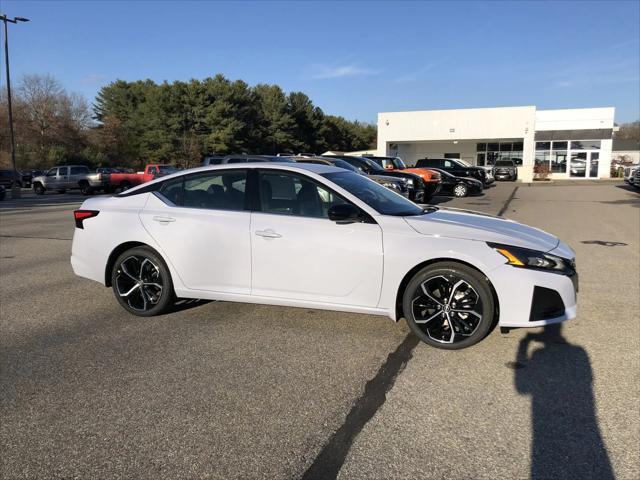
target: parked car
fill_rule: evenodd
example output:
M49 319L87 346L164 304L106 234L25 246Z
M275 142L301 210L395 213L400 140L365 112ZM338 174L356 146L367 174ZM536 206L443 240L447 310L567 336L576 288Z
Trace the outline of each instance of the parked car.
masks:
M494 165L493 170L493 175L496 180L500 180L504 179L508 180L513 181L517 180L518 176L517 166L513 160L508 160L504 159L502 160L497 160Z
M628 166L624 168L624 181L629 184L633 185L634 183L634 177L639 168L639 166L635 165L637 166Z
M12 188L15 179L13 170L3 169L5 170L0 170L0 185L4 186L8 191ZM18 182L20 185L20 175L18 172Z
M2 185L0 185L0 201L4 200L6 196L6 190L4 186Z
M457 197L465 197L469 195L482 193L484 187L482 182L474 178L466 177L457 177L443 170L437 169L432 169L441 173L441 182L439 194L445 193L447 194L451 194Z
M382 175L408 179L407 180L409 188L413 188L413 193L410 191L409 199L417 203L427 203L437 191L439 187L439 181L426 183L420 175L408 172L394 171L386 170L373 160L364 157L346 156L323 156L323 158L338 158L343 160L357 168L360 172L369 175Z
M264 162L260 164L224 165L187 170L144 184L112 197L88 198L74 214L75 227L70 264L76 274L113 288L117 301L129 313L140 316L155 316L171 309L176 298L192 298L268 304L384 315L396 320L404 316L414 334L427 344L446 349L460 349L474 344L486 336L495 323L503 327L536 327L576 317L577 283L573 249L552 235L516 222L484 214L420 206L351 171L324 165Z
M424 201L427 201L438 192L440 185L440 174L434 171L427 169L418 169L408 168L400 157L389 157L383 156L365 155L364 158L367 158L379 165L387 172L396 172L411 173L420 176L425 184L427 186L431 185L433 189L433 193Z
M482 181L485 186L492 184L494 180L492 176L490 176L484 168L472 166L462 160L456 159L425 158L417 160L416 167L436 168L444 170L455 176L464 177L471 177Z
M96 190L103 190L106 185L106 178L103 174L91 172L88 167L80 165L68 165L53 167L44 174L33 178L32 183L33 189L36 194L40 195L44 194L47 190L55 190L60 193L64 193L68 190L79 189L83 194L88 195L92 193Z
M33 177L37 176L42 175L43 172L36 170L23 170L19 172L20 180L20 184L21 188L31 188L32 182Z
M413 193L413 188L409 188L408 180L404 178L393 177L385 175L367 175L363 173L355 167L345 161L338 158L316 157L295 157L294 160L301 163L309 163L325 165L330 165L364 175L376 182L398 193L407 198Z
M151 164L145 166L144 172L122 173L118 172L114 173L110 173L106 175L106 181L108 191L126 190L134 186L151 181L156 178L171 174L176 172L179 170L171 165Z
M635 171L632 184L636 189L640 189L640 168L637 168Z

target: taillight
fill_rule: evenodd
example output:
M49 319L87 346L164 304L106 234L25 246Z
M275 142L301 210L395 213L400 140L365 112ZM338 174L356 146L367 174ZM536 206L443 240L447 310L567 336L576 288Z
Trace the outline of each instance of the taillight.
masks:
M100 211L90 210L76 210L73 212L75 221L76 227L77 228L83 229L83 220L94 217L98 215Z

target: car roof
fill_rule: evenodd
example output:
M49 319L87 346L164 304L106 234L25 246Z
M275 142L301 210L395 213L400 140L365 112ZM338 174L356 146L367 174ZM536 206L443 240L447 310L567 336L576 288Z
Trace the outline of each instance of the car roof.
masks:
M271 169L303 172L311 172L319 175L329 173L342 173L349 172L344 169L337 167L325 165L309 163L285 162L247 162L245 163L238 163L215 165L209 165L190 169L182 170L136 186L126 191L129 194L153 184L165 181L169 179L196 173L202 173L210 171L225 170L235 170L247 168L252 169Z

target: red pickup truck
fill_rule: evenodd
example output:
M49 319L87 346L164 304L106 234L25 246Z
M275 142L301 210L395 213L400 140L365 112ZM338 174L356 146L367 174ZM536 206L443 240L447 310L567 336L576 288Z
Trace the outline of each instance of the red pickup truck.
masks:
M114 173L108 174L108 188L113 191L120 189L121 190L126 190L132 187L152 180L159 177L177 172L179 170L171 165L150 164L145 167L144 172L132 173Z

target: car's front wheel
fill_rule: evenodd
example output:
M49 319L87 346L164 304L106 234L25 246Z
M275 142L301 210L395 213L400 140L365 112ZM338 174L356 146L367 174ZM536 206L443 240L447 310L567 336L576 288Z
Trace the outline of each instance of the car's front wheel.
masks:
M167 266L157 253L147 247L136 247L126 251L117 258L112 273L112 284L115 296L120 304L129 312L138 316L152 316L164 313L171 307L175 298L171 277Z
M403 296L403 309L406 320L413 333L421 340L434 347L445 349L459 349L471 346L484 338L493 326L495 314L495 305L490 285L486 277L476 270L466 265L455 262L438 262L423 268L409 282Z
M45 193L45 189L43 185L40 183L35 183L33 187L34 191L37 195L42 195Z
M456 197L463 197L467 196L468 192L468 187L463 183L459 183L454 187L453 192Z

